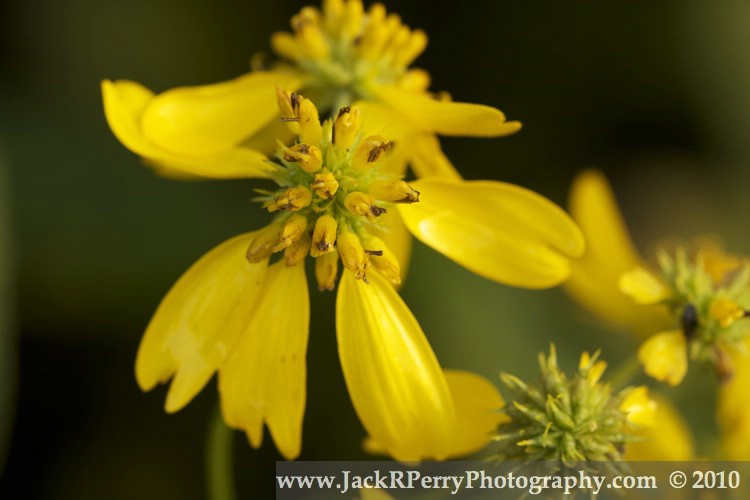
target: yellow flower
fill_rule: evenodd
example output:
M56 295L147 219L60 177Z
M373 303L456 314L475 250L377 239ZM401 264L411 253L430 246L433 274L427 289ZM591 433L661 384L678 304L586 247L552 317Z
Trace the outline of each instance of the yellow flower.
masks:
M750 340L745 345L744 352L733 353L734 367L733 378L719 389L718 400L717 417L721 435L721 445L723 457L728 460L750 460L750 397L750 356L747 355L750 348Z
M750 302L750 267L741 259L723 254L714 244L701 242L692 256L683 248L678 248L673 255L663 250L657 253L659 272L651 271L634 248L607 181L600 172L586 171L577 178L571 192L571 213L580 226L587 240L587 251L583 258L574 264L574 273L565 287L573 297L605 321L642 333L658 331L663 332L652 336L641 345L637 355L648 375L671 385L679 385L688 371L688 358L711 362L721 380L731 377L731 362L724 351L736 349L749 334L747 322L743 321Z
M625 459L629 461L686 461L695 459L695 454L692 434L687 424L679 413L665 397L651 392L649 396L651 407L650 425L641 426L633 432L637 438L628 444L625 453Z
M380 125L367 127L372 133L387 136L397 144L393 164L394 172L401 174L409 162L418 176L441 176L456 179L461 177L441 150L436 134L454 136L498 137L519 131L520 122L507 122L501 112L491 107L451 101L447 94L433 95L428 90L430 79L426 71L408 68L426 47L427 37L421 30L409 30L396 14L387 14L382 4L374 3L365 12L361 0L326 0L321 10L307 6L291 19L292 33L281 32L273 35L270 44L283 61L273 64L270 69L254 71L232 80L211 85L176 88L157 95L137 83L128 81L104 82L102 86L106 115L111 128L120 140L164 175L218 178L243 177L262 177L266 175L258 151L272 152L280 135L271 99L277 86L309 94L326 111L333 112L353 103Z
M570 271L569 257L581 254L584 242L576 225L560 208L538 195L517 186L496 182L470 182L435 179L406 184L384 166L390 151L387 141L367 133L356 107L345 107L335 119L319 123L315 106L300 94L278 91L281 113L300 140L291 149L281 145L275 160L264 162L266 176L278 185L278 190L263 191L258 199L274 218L266 228L227 240L195 263L167 294L146 331L136 362L136 377L142 389L149 390L173 377L166 401L166 410L173 413L187 404L218 370L223 416L230 426L244 430L253 446L260 447L264 422L284 458L295 458L300 452L305 396L305 362L310 310L307 283L303 263L308 254L315 259L315 276L322 291L335 287L339 259L343 267L336 303L336 326L340 361L353 405L371 440L397 460L441 459L477 448L492 417L477 409L498 404L497 396L471 376L446 379L416 319L392 286L400 282L407 227L427 244L479 274L504 283L529 287L548 287L563 281ZM471 390L481 396L468 423L458 405ZM324 172L326 188L315 188ZM270 265L273 254L284 254L282 259Z

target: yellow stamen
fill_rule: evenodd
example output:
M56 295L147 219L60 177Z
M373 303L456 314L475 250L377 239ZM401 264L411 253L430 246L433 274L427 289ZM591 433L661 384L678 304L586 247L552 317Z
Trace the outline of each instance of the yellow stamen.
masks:
M333 246L336 240L337 227L337 223L336 219L329 215L322 215L317 219L314 230L312 239L312 243L309 254L313 257L319 257L335 250Z
M312 192L308 189L302 186L297 186L288 189L283 193L274 199L268 206L268 212L274 212L279 210L290 211L297 211L311 204L312 198Z
M333 125L333 142L336 147L340 149L348 149L353 144L358 130L359 122L359 109L355 107L347 107L341 108Z
M295 162L299 164L302 169L312 174L321 168L323 160L321 150L317 147L301 143L284 149L284 160L288 162Z
M370 186L369 193L374 196L377 200L399 203L413 203L419 201L419 192L414 189L402 180L380 180L373 182Z
M318 284L319 290L333 290L335 286L338 270L338 260L339 256L337 251L334 249L330 252L322 255L315 259L315 274Z
M326 171L322 173L316 174L314 181L311 185L311 187L318 196L325 199L332 199L338 189L339 184L335 177L332 173Z
M355 233L346 231L339 234L337 240L337 247L344 267L352 272L357 279L361 279L366 282L366 272L369 267L369 262L368 257L364 250L358 237Z
M387 212L387 210L376 205L375 198L371 195L356 191L353 191L346 196L344 203L345 207L353 213L357 215L362 215L371 220L380 215Z
M307 230L307 218L301 215L292 215L285 223L279 234L279 243L273 247L273 252L278 252L287 248L298 241Z

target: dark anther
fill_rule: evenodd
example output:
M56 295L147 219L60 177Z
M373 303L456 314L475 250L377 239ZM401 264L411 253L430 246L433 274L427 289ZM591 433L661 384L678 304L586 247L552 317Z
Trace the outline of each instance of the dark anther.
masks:
M365 249L364 252L368 255L378 256L382 256L383 254L383 250L369 250Z
M384 208L373 205L370 208L370 213L371 211L372 215L376 217L388 212L385 208Z
M299 105L299 96L296 92L292 92L290 96L290 101L292 109L296 111L298 109Z
M695 306L691 304L687 304L684 308L682 313L681 322L682 331L687 339L690 340L694 335L698 326L698 315Z
M330 246L329 244L323 241L321 241L317 243L318 250L322 252L324 252L328 250Z
M298 122L300 118L296 117L280 117L279 120L281 122Z
M374 162L378 160L382 153L386 152L393 147L393 142L386 142L372 149L369 154L367 160L369 162Z
M345 114L350 112L351 108L350 106L341 107L338 113L337 118Z

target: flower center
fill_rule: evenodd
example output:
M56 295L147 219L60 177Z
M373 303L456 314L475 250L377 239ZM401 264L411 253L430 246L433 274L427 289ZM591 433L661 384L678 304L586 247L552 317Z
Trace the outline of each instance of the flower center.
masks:
M258 199L269 212L277 214L273 223L259 232L248 249L247 258L255 263L283 251L286 264L292 266L302 261L308 254L316 259L316 275L321 289L332 289L335 283L338 260L359 279L367 281L366 274L371 265L392 282L400 283L400 265L379 235L383 233L382 221L392 203L417 203L420 194L398 177L384 169L385 159L393 144L379 136L366 136L359 128L359 110L355 107L342 107L334 120L327 120L321 125L316 107L305 97L279 90L278 97L282 121L286 121L300 139L290 147L280 146L271 178L280 187L275 191L263 191Z
M422 53L427 43L427 36L420 30L411 30L401 23L400 17L395 14L387 14L383 5L375 2L366 13L360 0L336 0L324 2L323 13L314 7L305 7L291 19L292 32L276 33L272 39L272 46L279 55L291 61L313 78L308 87L320 93L316 98L320 106L336 108L360 98L372 98L372 85L404 83L424 88L428 86L428 77L422 71L407 71L408 66Z

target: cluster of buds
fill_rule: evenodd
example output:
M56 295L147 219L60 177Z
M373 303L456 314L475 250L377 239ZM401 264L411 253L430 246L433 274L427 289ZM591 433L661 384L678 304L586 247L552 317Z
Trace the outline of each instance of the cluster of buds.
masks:
M405 182L381 168L393 144L378 136L365 136L360 129L359 110L355 107L343 107L334 119L320 123L317 109L311 101L297 94L278 89L278 102L282 119L298 137L298 143L288 147L281 145L271 178L280 186L277 191L264 191L259 199L268 211L276 214L275 220L256 234L248 249L247 258L253 263L269 258L274 253L283 252L286 265L292 266L301 262L308 254L316 259L316 276L320 290L333 290L338 272L338 260L359 279L366 282L368 269L372 266L394 284L400 283L400 266L397 259L377 233L383 217L392 203L414 203L419 201L419 194Z
M500 445L497 455L498 460L553 461L568 464L581 461L618 461L623 459L627 443L635 440L634 433L639 427L653 425L657 405L649 397L646 387L630 387L615 393L609 385L600 381L607 364L599 359L599 352L591 356L586 352L581 356L578 370L570 379L558 367L555 349L552 345L549 356L540 353L539 360L541 375L539 384L527 383L512 375L503 372L501 379L512 395L512 400L503 410L508 417L499 427L495 439Z
M293 33L285 32L274 33L272 45L275 52L284 58L304 68L321 81L319 87L336 87L348 90L351 95L367 95L368 82L375 80L381 83L395 83L423 90L429 86L429 77L424 71L416 70L407 71L407 67L423 52L427 44L427 36L423 31L408 29L397 14L387 14L385 7L379 3L373 3L366 12L361 0L325 0L321 11L315 7L305 7L290 20Z

